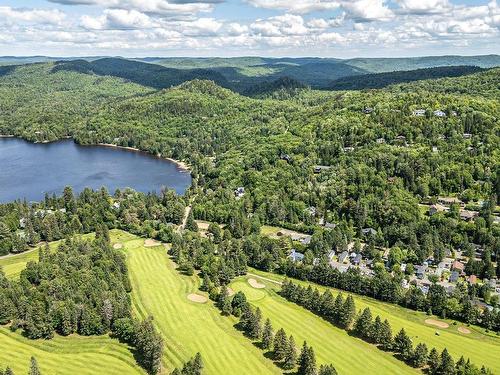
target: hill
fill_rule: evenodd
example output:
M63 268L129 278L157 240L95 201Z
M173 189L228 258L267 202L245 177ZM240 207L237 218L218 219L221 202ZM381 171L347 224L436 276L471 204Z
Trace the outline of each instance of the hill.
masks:
M360 76L348 77L335 80L330 84L330 89L337 90L352 90L369 89L382 88L394 84L430 79L435 79L445 77L457 77L476 73L482 71L480 67L466 66L453 66L449 67L444 67L428 68L406 71L397 71L385 73L368 74L364 74Z

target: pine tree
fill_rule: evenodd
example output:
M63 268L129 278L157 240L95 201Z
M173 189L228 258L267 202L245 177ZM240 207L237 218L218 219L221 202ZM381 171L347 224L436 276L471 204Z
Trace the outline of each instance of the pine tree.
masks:
M372 315L370 310L367 306L363 311L358 317L354 325L354 333L358 336L362 338L369 338L370 334L371 334L372 322Z
M439 368L440 364L440 360L439 355L436 349L437 348L432 348L430 352L428 357L429 373L433 375L436 374Z
M274 338L274 342L273 345L274 349L274 353L276 360L283 360L285 356L288 343L285 331L281 328L277 331L277 332Z
M283 368L287 370L291 370L292 369L296 366L297 362L297 351L295 343L295 341L292 335L291 335L288 340L288 344L285 351Z
M272 345L274 336L273 331L273 329L271 323L269 319L266 319L263 330L262 335L262 345L264 349L270 349Z
M29 375L41 375L36 358L32 356L30 362L30 364Z
M386 350L391 350L392 348L393 343L392 330L390 324L386 318L382 324L380 343L381 344L383 349Z
M259 339L261 335L262 331L262 326L261 322L262 318L262 314L260 308L257 308L252 318L251 322L250 337L254 339Z
M331 317L335 323L339 324L340 322L340 315L341 317L344 302L343 298L342 293L340 293L336 296L333 308L332 317Z
M318 375L337 375L337 372L334 366L330 364L331 365L321 365L319 371Z
M204 367L204 364L200 353L198 352L195 356L192 362L192 374L195 375L201 375Z
M412 361L413 366L417 368L420 368L426 365L428 360L428 349L425 343L419 343L416 347L413 354Z
M377 315L372 325L370 337L371 341L377 344L380 344L382 335L383 325L381 318Z
M191 209L187 217L185 228L190 231L197 232L198 230L198 226L194 219L192 210Z
M356 314L356 310L354 300L351 294L346 299L342 307L342 310L340 316L339 324L345 329L349 329L354 319Z
M413 353L412 341L411 340L408 336L403 327L394 338L394 350L402 356L405 361L406 361L410 360Z
M316 361L314 351L312 347L308 347L306 342L304 341L299 359L299 364L298 375L316 375Z
M438 373L441 375L451 375L455 374L455 367L454 362L452 358L448 352L446 348L442 351L440 358L440 363L438 369Z

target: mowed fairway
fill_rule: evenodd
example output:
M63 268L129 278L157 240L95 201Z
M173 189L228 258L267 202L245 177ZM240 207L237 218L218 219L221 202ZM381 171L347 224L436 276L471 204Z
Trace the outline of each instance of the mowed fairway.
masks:
M106 374L146 374L137 364L128 347L106 336L96 337L83 337L74 335L67 337L56 336L53 340L30 340L17 333L13 333L8 328L0 327L0 368L11 367L16 374L27 374L31 356L35 356L43 374L70 375L81 374L85 375Z
M229 374L233 375L278 374L282 372L269 360L264 357L264 353L233 327L235 319L222 316L212 302L199 303L188 300L187 295L198 292L199 281L197 276L190 277L181 275L176 271L174 263L169 259L166 249L163 245L155 247L144 247L144 239L130 239L129 235L121 234L121 242L126 253L133 289L132 296L135 313L143 318L153 314L157 326L165 340L165 352L163 362L166 373L170 373L174 367L180 366L197 352L201 352L205 365L205 374L212 375ZM117 242L117 233L113 231L113 241Z
M373 316L379 315L390 322L394 334L402 328L404 328L413 341L415 346L418 342L424 342L430 347L435 347L440 350L447 348L456 361L462 355L470 360L480 367L483 364L496 374L500 373L500 338L492 333L488 334L478 327L466 327L472 332L468 334L460 334L457 328L465 325L460 323L455 326L451 320L444 320L450 325L446 329L440 328L426 324L425 320L429 318L425 313L413 311L393 304L385 303L364 296L353 295L357 310L369 307ZM252 270L250 272L259 276L279 281L284 280L283 276ZM280 289L276 284L266 282L268 288ZM327 290L325 287L314 285L321 291ZM334 297L339 291L331 288ZM294 280L303 285L308 285L308 283ZM274 299L282 297L276 295ZM259 282L263 282L260 278Z
M270 283L259 279L258 282L267 285L262 289L255 289L246 281L253 276L246 276L238 279L231 284L231 288L235 291L243 291L251 304L260 308L265 318L270 318L275 330L283 327L288 335L292 334L299 347L305 339L313 347L319 364L332 363L340 374L414 374L419 372L394 358L390 353L384 352L361 340L350 336L344 331L334 326L303 308L287 301L278 295L275 287Z
M2 257L0 257L0 266L3 271L8 278L11 279L17 278L25 267L28 261L38 261L38 257L39 249L37 248L27 252L14 255L10 255Z

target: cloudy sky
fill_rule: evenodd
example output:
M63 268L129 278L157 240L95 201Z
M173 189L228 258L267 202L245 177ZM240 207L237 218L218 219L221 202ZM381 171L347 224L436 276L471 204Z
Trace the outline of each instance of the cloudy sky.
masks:
M455 54L466 55L500 53L500 0L0 0L0 55L33 55L70 56L108 55L135 56L227 56L258 55L265 56L382 57Z

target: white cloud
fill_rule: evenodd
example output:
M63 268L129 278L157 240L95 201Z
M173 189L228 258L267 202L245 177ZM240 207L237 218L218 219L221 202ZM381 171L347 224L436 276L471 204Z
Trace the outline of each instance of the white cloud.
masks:
M81 24L84 28L89 29L145 29L157 26L157 24L146 14L134 10L112 9L106 9L103 15L98 17L92 17L85 15L81 17Z
M53 25L61 24L64 20L66 16L64 13L59 10L55 9L47 10L40 9L36 9L14 8L6 6L0 6L0 20L6 23L10 24L20 22L26 23L49 24L55 24Z
M398 0L399 5L404 12L415 14L441 13L448 10L452 7L448 0Z
M386 21L392 19L394 15L392 11L387 7L384 0L353 0L351 1L344 1L342 5L346 10L350 16L352 18L358 21Z
M306 35L309 31L304 24L304 20L300 15L284 14L284 15L272 17L264 20L257 20L250 25L250 29L256 34L264 36L300 35Z
M333 10L338 8L340 4L339 1L331 0L302 0L298 1L290 0L247 0L249 4L259 8L272 9L279 9L286 10L292 13L303 14L318 11Z

